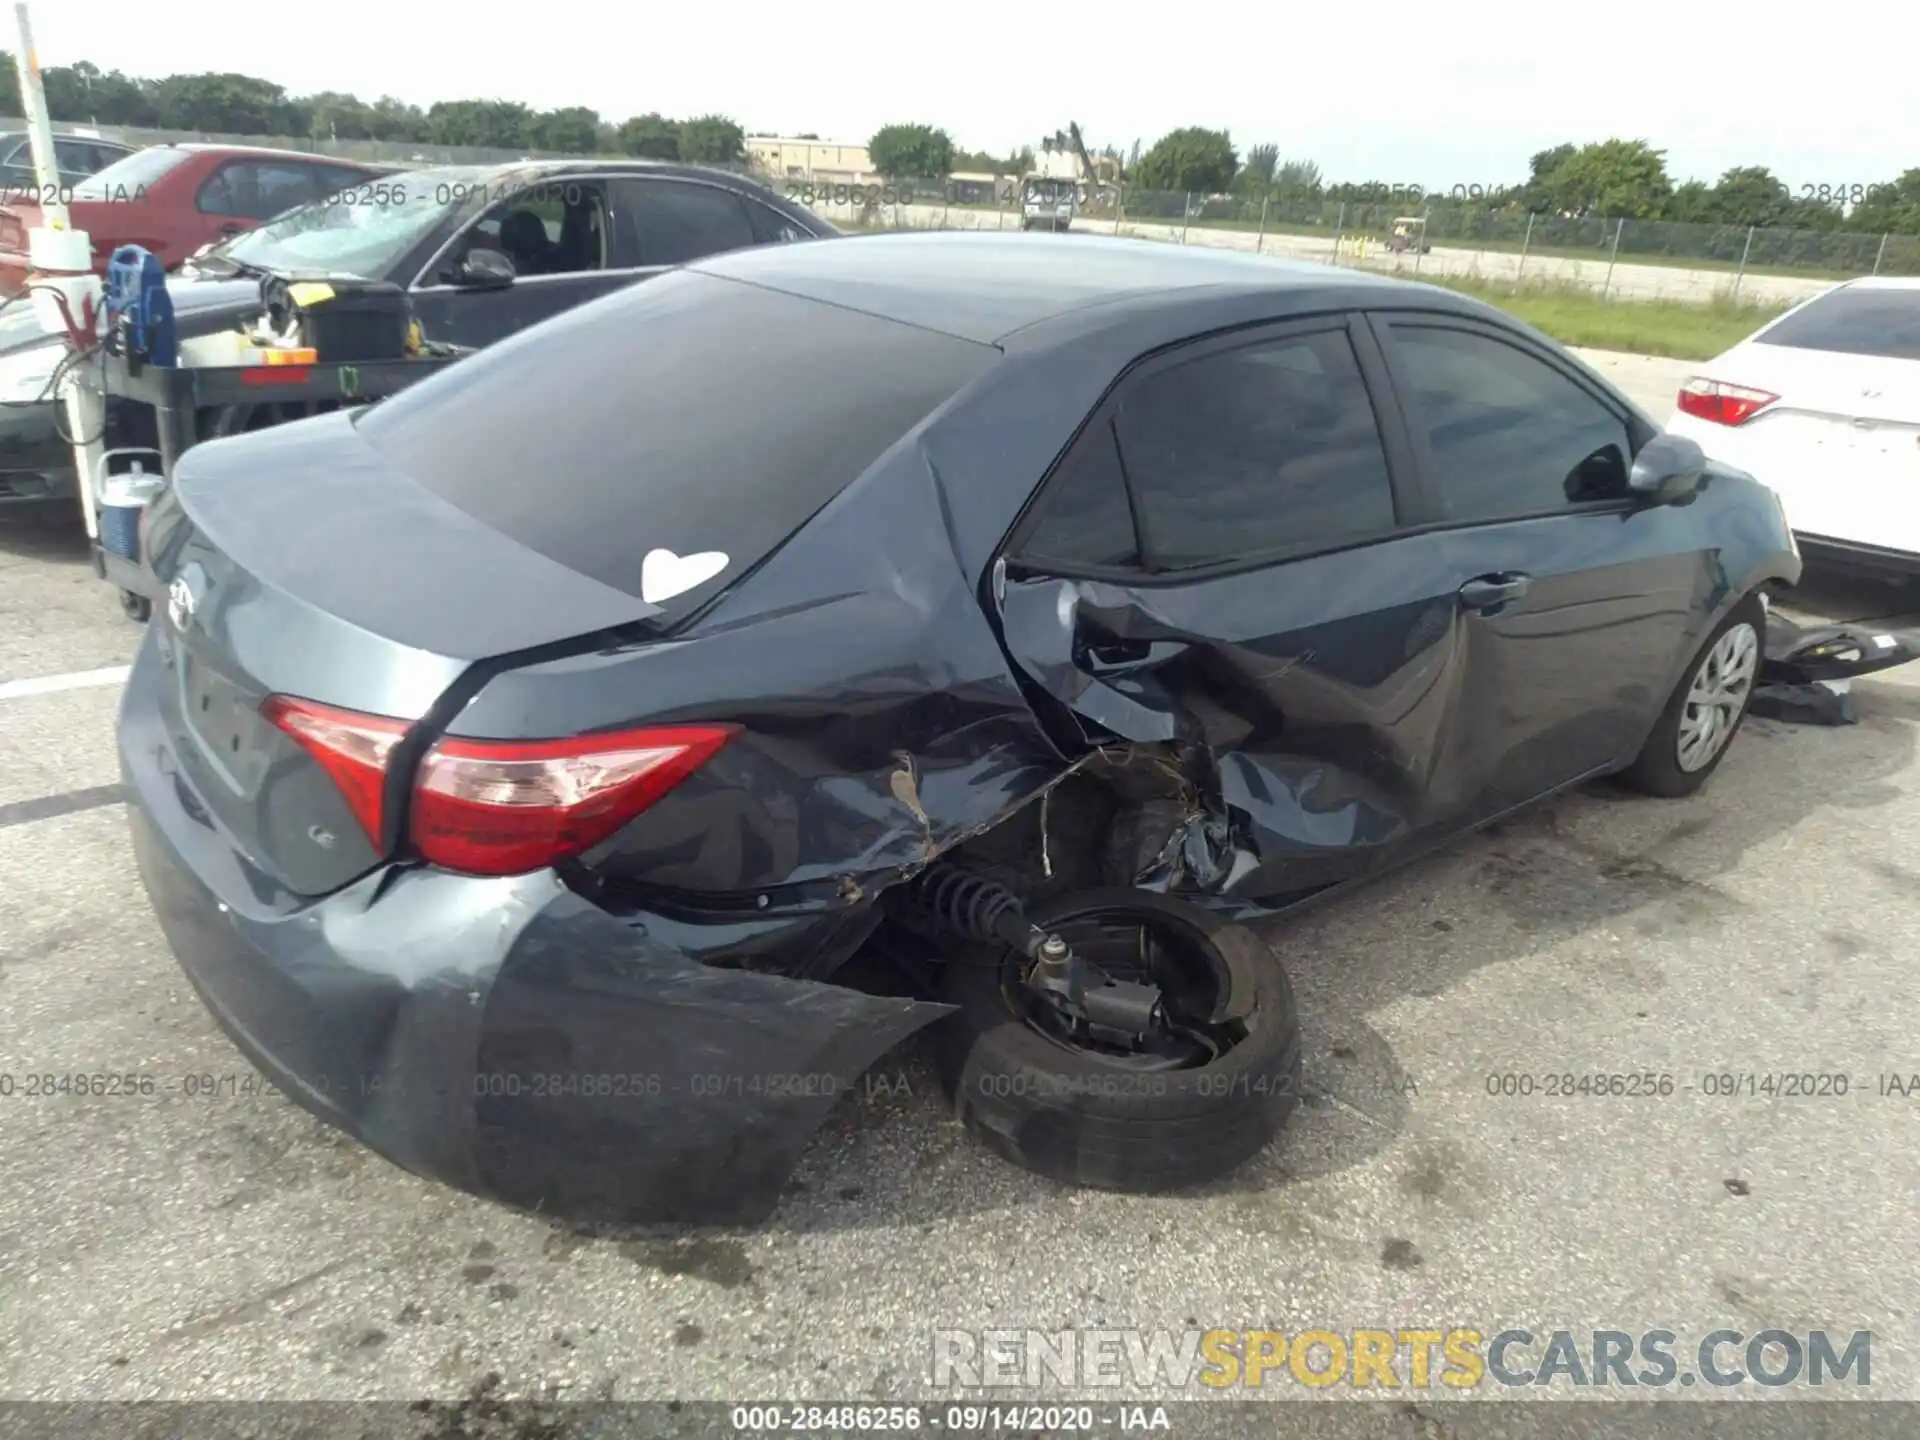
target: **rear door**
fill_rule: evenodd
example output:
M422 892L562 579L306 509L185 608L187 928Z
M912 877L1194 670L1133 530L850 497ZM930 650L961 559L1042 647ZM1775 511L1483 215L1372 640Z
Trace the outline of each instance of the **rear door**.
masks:
M1446 540L1398 533L1411 461L1373 338L1365 325L1336 315L1203 341L1147 362L1126 377L1058 463L1011 543L1001 611L1009 648L1031 677L1082 720L1089 736L1197 744L1213 762L1221 799L1245 832L1246 857L1220 885L1250 897L1298 891L1363 873L1414 836L1457 824L1483 788L1479 754L1455 724L1465 666L1463 624Z
M729 187L687 178L626 176L613 183L616 200L616 248L625 264L647 271L658 271L761 242L745 199Z
M1635 503L1625 484L1633 457L1653 431L1572 365L1520 334L1494 325L1434 314L1381 312L1373 317L1408 424L1422 484L1410 521L1439 540L1464 629L1468 671L1460 720L1476 738L1490 783L1477 808L1485 815L1524 802L1580 776L1632 758L1666 699L1671 676L1715 581L1688 509Z

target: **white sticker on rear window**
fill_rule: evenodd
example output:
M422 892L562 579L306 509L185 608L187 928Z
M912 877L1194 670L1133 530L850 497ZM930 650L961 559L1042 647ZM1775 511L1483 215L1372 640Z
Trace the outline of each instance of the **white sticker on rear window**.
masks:
M660 548L651 551L644 557L641 576L642 599L648 603L661 603L696 587L724 571L730 562L726 552L701 552L683 557L668 549Z

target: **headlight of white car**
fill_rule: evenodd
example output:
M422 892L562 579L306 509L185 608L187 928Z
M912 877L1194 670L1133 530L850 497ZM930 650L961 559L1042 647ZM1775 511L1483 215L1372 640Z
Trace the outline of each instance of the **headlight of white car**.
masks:
M0 355L0 404L30 404L42 399L52 399L49 388L58 364L67 352L64 345L55 343L30 346L11 354Z

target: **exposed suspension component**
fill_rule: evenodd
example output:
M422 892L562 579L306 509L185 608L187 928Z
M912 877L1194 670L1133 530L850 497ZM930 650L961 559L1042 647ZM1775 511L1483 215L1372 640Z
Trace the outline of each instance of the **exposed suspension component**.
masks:
M963 937L982 941L1003 943L1031 954L1045 936L1025 921L1021 901L1009 888L988 877L944 862L929 867L913 883L911 891L916 904L929 916Z

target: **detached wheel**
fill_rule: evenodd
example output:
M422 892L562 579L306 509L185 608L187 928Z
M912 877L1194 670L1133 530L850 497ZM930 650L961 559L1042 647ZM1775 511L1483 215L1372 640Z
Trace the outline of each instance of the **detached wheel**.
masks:
M1676 799L1696 792L1721 763L1749 708L1760 664L1767 615L1757 592L1743 598L1708 637L1683 676L1636 759L1620 778L1630 787L1650 795Z
M1132 888L1072 893L1033 909L1032 922L1057 935L1116 980L1158 989L1150 1023L1129 1038L1073 1039L1060 1015L1021 980L1027 957L1001 946L975 945L955 952L944 968L941 998L960 1008L934 1031L936 1067L961 1119L990 1149L1016 1164L1060 1182L1137 1193L1176 1189L1215 1179L1236 1169L1275 1139L1300 1100L1301 1045L1293 992L1277 956L1245 927L1217 919L1195 906Z

